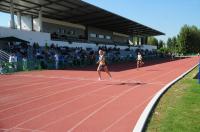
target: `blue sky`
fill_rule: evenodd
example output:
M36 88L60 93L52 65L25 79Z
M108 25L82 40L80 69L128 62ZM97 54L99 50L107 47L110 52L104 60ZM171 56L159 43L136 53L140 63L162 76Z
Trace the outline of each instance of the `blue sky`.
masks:
M181 27L185 24L192 25L196 25L199 29L200 27L200 17L199 13L200 7L200 0L83 0L85 1L100 7L107 10L125 17L151 27L163 32L167 35L163 36L157 37L158 39L167 40L168 37L172 37L175 35L177 35ZM10 18L9 14L0 13L0 26L8 26L8 21Z
M180 30L181 27L185 24L192 25L196 25L199 29L200 27L200 0L83 0L105 9L118 14L125 17L151 27L163 32L167 35L163 36L157 37L158 39L167 40L168 37L172 37L178 34Z

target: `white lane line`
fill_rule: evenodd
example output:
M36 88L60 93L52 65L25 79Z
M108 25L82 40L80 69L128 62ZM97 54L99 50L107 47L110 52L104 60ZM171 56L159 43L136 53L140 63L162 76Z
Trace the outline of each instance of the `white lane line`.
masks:
M23 97L23 99L19 99L13 102L8 103L10 102L6 103L5 103L1 105L0 104L1 107L7 105L11 105L11 104L19 102L20 104L20 102L32 99L34 99L44 96L44 94L40 94L40 95L33 96L29 98L24 99ZM48 86L41 89L37 89L40 90L47 89L51 87L60 86L67 84L69 84L69 82L65 82L63 83L54 85L56 86L52 85ZM32 92L31 90L30 92ZM1 113L1 109L0 111ZM36 90L35 89L35 91L36 91ZM22 93L23 93L23 92L22 91ZM19 104L18 103L18 105L19 105Z
M49 86L44 87L30 91L24 91L23 93L23 90L20 94L20 96L23 94L33 93L37 91L43 90L53 87L65 85L65 83L70 84L70 83L74 83L76 81L71 81L73 82L65 82L62 84L51 85ZM5 104L0 105L1 107L7 105L19 102L26 101L27 100L36 98L41 96L44 94L40 95L34 96L27 98L23 99L25 98L23 98L16 100L13 102L3 103ZM5 96L11 95L11 96L15 95L19 95L17 94L9 94Z
M112 99L97 109L90 114L84 118L71 128L68 130L66 131L71 132L78 127L87 120L91 117L93 116L108 105L120 98L122 96L135 89L138 87L142 86L140 84L139 86L135 86L129 89L124 91L117 96L116 96Z
M96 103L88 106L84 108L80 109L79 110L68 115L64 116L61 118L46 124L47 125L41 126L43 127L37 128L37 129L41 130L46 128L49 127L49 126L61 121L65 120L65 119L80 113L91 108L95 107L95 106L107 101L108 100L109 100L114 97L109 97Z
M24 131L37 132L45 132L43 131L32 129L25 128L15 127L17 128L12 128L8 130L8 132L11 131L11 132L17 130Z
M35 86L36 84L36 86L42 84L44 84L52 82L53 81L44 82L46 81L43 81L39 82L35 82L30 84L26 84L22 86L20 86L13 88L0 91L0 93L1 93L5 92L19 89L27 87Z
M91 92L81 95L80 96L76 98L66 102L53 108L39 114L25 121L24 121L14 127L17 127L26 123L27 122L28 122L42 116L43 115L44 115L50 112L60 108L67 104L71 103L85 97L95 92L105 89L109 87L110 87L112 86L108 86L94 90Z
M132 83L140 83L151 84L166 85L160 82L150 83L149 83L138 80L129 79L127 80L114 79L110 80L102 80L100 81L96 79L87 78L77 77L79 78L73 77L63 77L51 76L49 77L43 76L39 75L41 76L33 76L37 78L39 77L40 78L47 78L62 79L69 80L84 81L89 81L100 82L104 82L119 83L127 83L125 82ZM137 78L141 77L145 75L147 74L145 74L143 75L137 76Z
M112 128L112 127L118 123L126 117L133 112L138 109L152 98L154 96L151 96L149 97L145 100L136 106L134 107L129 111L123 115L111 124L102 131L105 132Z
M83 94L80 94L66 99L63 99L59 101L53 102L55 103L50 103L46 105L44 105L40 107L34 108L30 110L19 113L17 113L11 116L7 116L6 118L1 118L0 120L4 120L15 117L21 115L22 115L29 112L41 109L49 106L55 104L61 103L67 101L65 100L70 101L70 99L73 99L78 97L82 95ZM92 95L99 96L99 95L92 94ZM95 92L98 90L94 90ZM91 92L93 92L92 90ZM104 96L103 94L102 96ZM109 95L108 97L110 97Z
M43 96L37 98L26 102L21 104L16 105L12 107L11 107L1 110L0 111L1 112L11 109L15 108L19 106L21 106L25 104L26 104L39 100L43 98L50 97L50 96L58 94L64 92L72 90L77 89L81 87L84 87L92 84L95 82L90 82L83 85L79 85L74 87L71 87L71 88L59 91L52 94L47 95Z

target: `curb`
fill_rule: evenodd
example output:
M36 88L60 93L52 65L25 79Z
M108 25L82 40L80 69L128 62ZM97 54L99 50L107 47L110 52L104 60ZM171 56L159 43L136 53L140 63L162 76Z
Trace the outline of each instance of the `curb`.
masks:
M198 64L193 67L189 69L189 70L182 74L174 80L169 83L163 87L160 91L158 91L148 104L142 113L135 126L132 132L143 132L143 130L145 126L149 116L154 107L156 103L159 99L171 86L182 78L196 67L198 66Z

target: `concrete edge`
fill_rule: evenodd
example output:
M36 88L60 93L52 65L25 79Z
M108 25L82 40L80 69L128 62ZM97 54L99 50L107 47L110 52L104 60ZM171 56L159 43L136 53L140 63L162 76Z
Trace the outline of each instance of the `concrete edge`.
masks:
M166 92L164 91L167 91L170 87L171 86L176 82L178 81L191 71L196 67L198 66L198 64L193 67L189 69L189 70L182 74L174 80L169 83L163 87L160 91L158 91L148 104L147 106L142 113L134 128L132 132L142 132L145 126L150 114L159 98Z

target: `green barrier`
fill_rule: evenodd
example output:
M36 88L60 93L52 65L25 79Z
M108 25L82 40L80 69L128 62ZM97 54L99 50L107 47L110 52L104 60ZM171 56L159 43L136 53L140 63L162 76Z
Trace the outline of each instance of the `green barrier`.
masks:
M39 60L35 59L33 60L23 60L19 61L16 63L0 62L3 68L2 71L5 75L6 74L23 71L41 70L45 69L52 70L56 69L56 62L52 60ZM82 67L86 67L90 65L95 65L96 63L97 62L93 60L83 59L78 61L71 59L73 60L64 61L60 61L57 68L59 69L76 68ZM116 64L126 62L131 62L136 61L136 59L135 57L131 57L127 56L122 60L119 59L111 60L108 58L107 59L107 63L110 64ZM145 61L147 60L162 59L161 57L157 56L145 56L143 57Z
M42 68L41 69L41 65L40 61L36 60L32 61L34 60L30 61L24 60L23 61L19 61L15 63L13 62L14 63L5 62L1 62L2 68L3 73L6 74L17 72L22 71L26 71L37 70L41 70Z
M14 64L13 63L1 62L2 70L3 75L4 74L11 73L15 71L14 66Z

